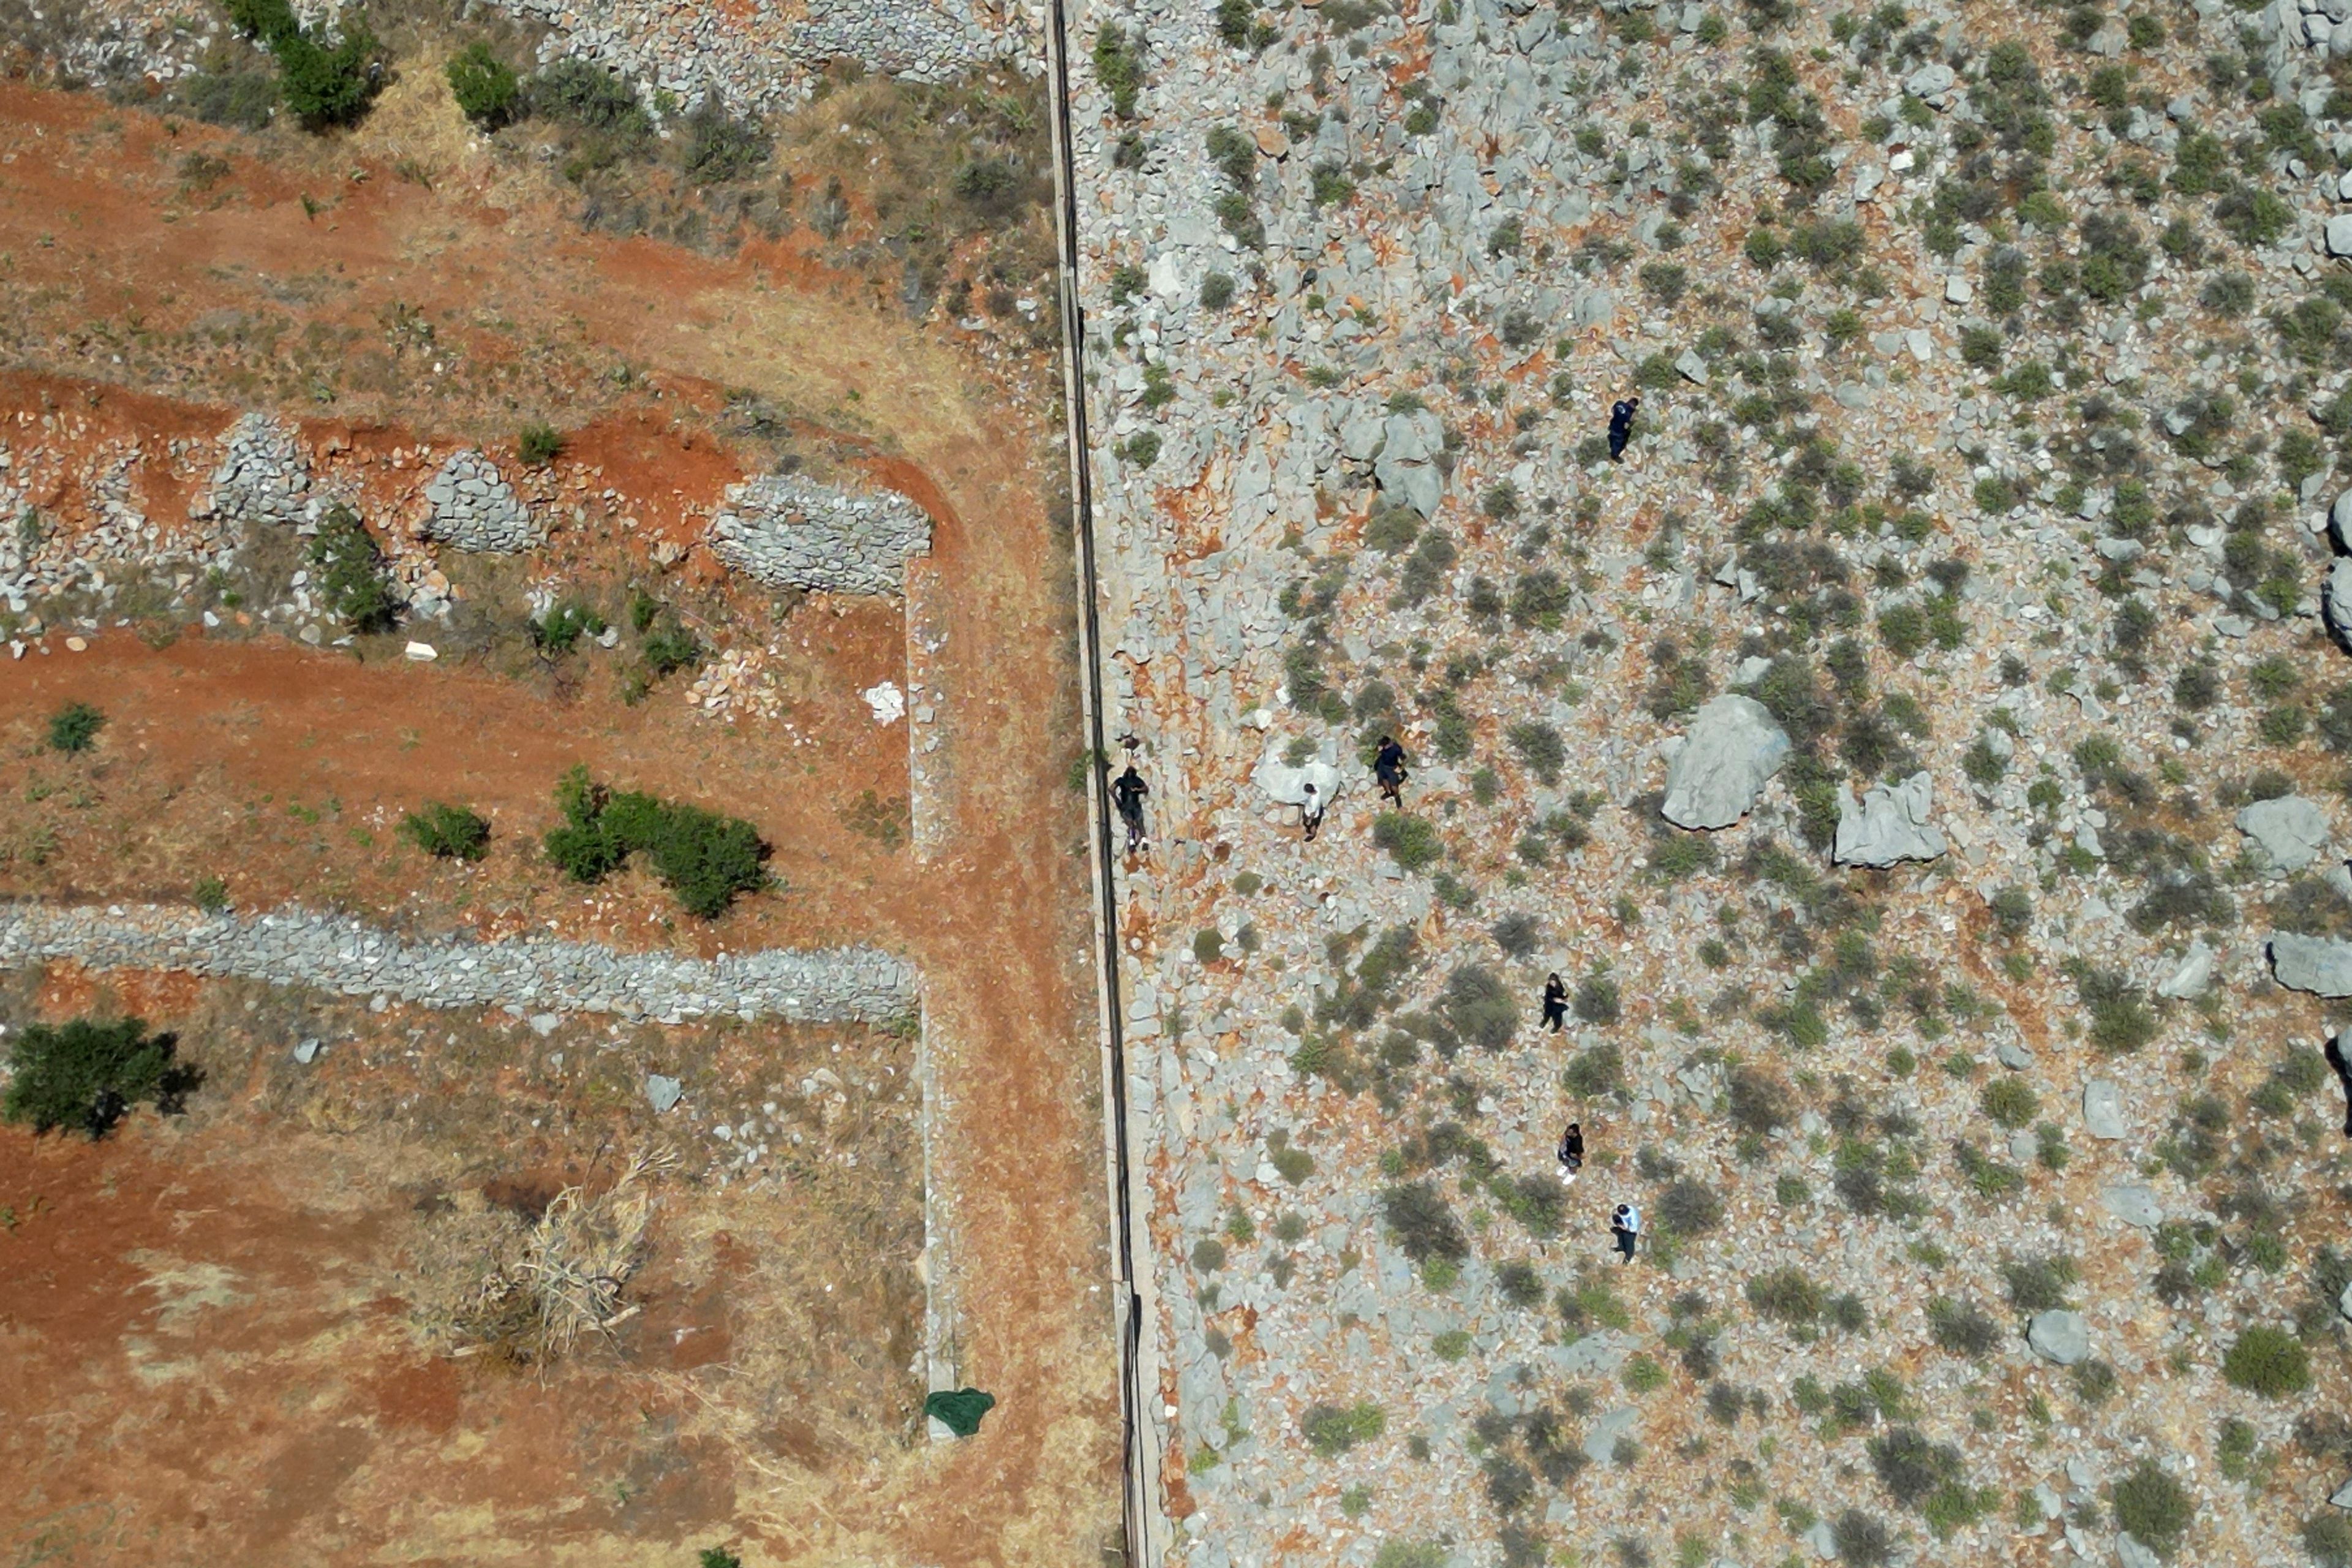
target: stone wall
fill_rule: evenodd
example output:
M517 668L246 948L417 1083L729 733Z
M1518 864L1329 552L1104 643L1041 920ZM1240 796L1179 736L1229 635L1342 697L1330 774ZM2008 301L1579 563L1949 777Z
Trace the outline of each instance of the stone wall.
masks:
M554 1012L587 1011L672 1023L702 1016L775 1017L798 1022L890 1022L913 1013L918 1004L918 974L909 963L875 949L773 950L701 960L664 953L625 953L591 943L530 938L484 942L459 939L410 941L349 919L291 908L260 915L206 914L187 908L145 906L65 909L16 902L0 905L0 964L67 958L96 968L164 970L298 984L430 1006L469 1007L511 1004Z
M764 476L730 489L708 536L713 551L726 564L772 586L853 594L898 595L903 593L907 556L929 552L930 518L910 501L896 494L863 495L834 489L794 476Z

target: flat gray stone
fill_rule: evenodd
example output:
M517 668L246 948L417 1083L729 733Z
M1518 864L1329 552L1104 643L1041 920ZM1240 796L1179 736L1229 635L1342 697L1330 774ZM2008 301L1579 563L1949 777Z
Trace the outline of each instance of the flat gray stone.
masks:
M1784 762L1791 747L1788 737L1760 702L1736 694L1718 697L1701 707L1668 769L1662 816L1674 826L1706 831L1731 826L1752 809L1764 785Z
M2329 1501L2331 1505L2342 1509L2352 1510L2352 1480L2348 1480L2330 1496Z
M1620 1438L1635 1436L1639 1412L1629 1406L1617 1408L1603 1415L1589 1431L1584 1440L1583 1448L1589 1459L1597 1464L1609 1462Z
M2275 979L2284 987L2332 998L2352 996L2352 943L2339 939L2310 937L2289 933L2274 933L2269 940L2268 950Z
M2114 1080L2095 1078L2085 1082L2083 1091L2082 1112L2084 1129L2091 1136L2105 1140L2118 1140L2127 1135L2123 1117L2120 1088Z
M2274 876L2302 869L2318 857L2332 830L2326 816L2316 804L2295 795L2250 805L2237 813L2236 825L2253 843L2259 858Z
M2348 1320L2352 1320L2352 1282L2348 1282L2339 1296L2337 1303L2339 1314Z
M1833 843L1832 860L1837 864L1885 868L1902 862L1930 860L1944 855L1948 847L1944 837L1926 820L1932 803L1932 779L1924 770L1894 785L1874 785L1857 804L1849 787L1841 784L1840 815Z
M2352 256L2352 215L2340 215L2328 219L2325 231L2325 243L2329 256L2339 258Z
M2125 1223L2144 1229L2152 1229L2162 1223L2163 1212L2152 1189L2142 1183L2121 1183L2108 1185L2102 1189L2101 1201L2110 1213Z
M2116 1559L2120 1568L2164 1568L2163 1560L2156 1552L2140 1542L2128 1532L2120 1532L2116 1539Z
M1827 1521L1817 1521L1800 1536L1820 1560L1833 1561L1839 1554L1832 1527Z
M2204 994L2210 986L2216 954L2201 937L2192 941L2190 948L2170 975L2158 986L2159 995L2172 999L2191 999Z
M308 1065L314 1061L320 1053L321 1042L318 1037L305 1037L295 1046L292 1052L293 1058L299 1064Z
M682 1097L682 1084L677 1079L659 1075L648 1075L645 1081L645 1090L648 1100L656 1113L666 1113L674 1108Z
M2035 1314L2029 1321L2027 1335L2028 1345L2040 1356L2057 1364L2070 1366L2083 1362L2091 1353L2088 1324L2080 1312L2061 1309Z
M2036 1058L2031 1049L2015 1041L2003 1041L1996 1047L1996 1057L2000 1065L2012 1070L2022 1070L2032 1066Z

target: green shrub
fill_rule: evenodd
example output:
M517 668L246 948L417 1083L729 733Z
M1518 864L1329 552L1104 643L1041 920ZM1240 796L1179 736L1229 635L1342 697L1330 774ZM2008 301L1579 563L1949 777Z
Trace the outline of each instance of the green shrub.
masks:
M372 634L390 631L397 622L398 607L381 551L355 511L339 503L328 509L309 550L321 598L350 633Z
M645 633L639 653L648 673L656 679L700 663L705 651L698 637L671 615L665 615L652 628Z
M1216 962L1222 958L1223 951L1223 937L1214 928L1204 928L1197 933L1192 945L1195 958L1203 964Z
M176 1037L167 1034L148 1035L142 1019L125 1017L106 1023L79 1018L59 1026L28 1024L16 1032L10 1049L11 1077L0 1103L0 1118L34 1126L37 1134L65 1127L79 1127L94 1141L104 1136L132 1104L152 1100L167 1113L174 1112L201 1079L195 1070L174 1065Z
M546 836L544 845L550 859L577 881L593 884L620 867L631 854L642 853L689 912L708 920L723 912L738 893L758 890L769 882L763 864L770 851L750 823L634 792L613 792L591 782L584 767L574 767L559 784L556 795L567 821Z
M772 155L772 140L758 121L732 117L716 94L708 97L685 118L678 151L679 167L692 184L704 186L740 180L758 171ZM974 169L986 169L992 162L1004 177L984 176L982 182L992 188L980 195L977 205L1001 202L1018 187L1008 167L994 160L965 165L956 177L956 194L973 200Z
M1235 294L1235 280L1230 274L1221 273L1210 273L1203 279L1199 292L1199 300L1202 307L1212 310L1223 310L1232 303Z
M1507 731L1507 740L1524 765L1545 784L1556 783L1566 762L1565 746L1559 732L1549 723L1532 721L1513 724Z
M1138 98L1145 79L1141 58L1129 45L1123 30L1115 25L1106 25L1098 31L1091 58L1097 82L1110 97L1113 111L1122 121L1132 121L1137 118Z
M634 86L624 78L589 61L566 58L548 64L530 79L528 95L530 111L575 130L593 132L630 145L651 142L655 128Z
M1673 1183L1657 1201L1657 1215L1661 1222L1679 1236L1696 1237L1706 1234L1720 1226L1726 1212L1722 1196L1708 1184L1687 1176Z
M1507 984L1490 969L1475 963L1464 964L1452 971L1440 1000L1440 1008L1448 1025L1464 1039L1489 1051L1498 1051L1510 1043L1519 1022L1519 1008Z
M545 467L561 456L568 445L566 437L545 422L532 422L524 426L519 434L517 447L519 458L528 467Z
M520 78L478 39L467 45L448 61L445 71L455 101L467 118L486 132L499 129L518 118L524 103Z
M2352 1568L2352 1522L2340 1511L2323 1510L2306 1518L2300 1535L2305 1549L2318 1568Z
M2271 1325L2255 1325L2241 1334L2225 1355L2222 1371L2230 1384L2270 1398L2306 1391L2311 1385L2308 1354L2305 1344L2290 1331Z
M1583 1099L1595 1099L1611 1093L1624 1086L1623 1058L1621 1048L1613 1043L1604 1042L1581 1051L1570 1060L1563 1074L1564 1086L1572 1093Z
M1468 1256L1468 1242L1446 1199L1431 1182L1418 1181L1389 1187L1382 1194L1383 1216L1409 1259L1418 1264L1434 1260L1457 1263Z
M468 808L431 801L418 811L405 815L399 832L419 849L435 858L478 861L486 857L490 824Z
M1808 1326L1818 1321L1828 1306L1824 1292L1809 1273L1791 1266L1750 1278L1743 1289L1748 1302L1760 1316L1790 1327Z
M2179 1547L2195 1516L2195 1504L2189 1491L2150 1458L2144 1458L2128 1475L2115 1484L2111 1503L2117 1528L2168 1560Z
M1980 1104L1986 1114L2000 1126L2013 1130L2030 1124L2039 1113L2040 1104L2037 1094L2022 1078L2011 1076L1999 1079L1987 1085L1980 1097Z
M741 1559L737 1553L724 1547L703 1548L698 1555L698 1568L742 1568Z
M90 750L106 721L102 711L91 704L77 700L63 707L50 717L47 733L47 744L51 750L67 753L79 753Z
M383 84L383 54L374 36L355 15L346 14L342 20L343 37L332 47L321 46L305 30L271 47L280 67L280 92L287 107L307 129L315 132L352 124L363 116Z
M1320 1403L1312 1406L1301 1416L1300 1432L1318 1456L1328 1458L1339 1458L1360 1444L1379 1438L1385 1431L1385 1415L1380 1406L1368 1401L1343 1407Z
M1400 868L1409 873L1420 871L1435 863L1443 849L1435 826L1425 819L1397 812L1382 812L1374 820L1373 840L1375 846L1388 852Z
M216 914L226 911L229 906L228 891L225 879L216 876L206 876L196 880L192 889L192 900L200 910L208 914Z
M2001 1334L1997 1324L1972 1301L1938 1297L1928 1302L1927 1314L1931 1340L1942 1350L1977 1359L1990 1353L2000 1343Z
M609 627L601 615L573 600L560 600L530 626L534 643L542 652L559 658L570 653L583 637L601 637Z

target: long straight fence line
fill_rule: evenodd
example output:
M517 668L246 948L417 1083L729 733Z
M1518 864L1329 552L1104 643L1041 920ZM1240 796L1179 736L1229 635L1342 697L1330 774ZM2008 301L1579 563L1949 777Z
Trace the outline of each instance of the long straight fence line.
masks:
M1097 784L1087 794L1096 871L1093 894L1097 946L1100 963L1098 1013L1105 1084L1106 1142L1117 1275L1123 1466L1122 1521L1129 1568L1150 1568L1153 1543L1142 1349L1144 1311L1136 1275L1127 1086L1117 923L1116 860L1099 760L1108 755L1102 701L1097 553L1084 381L1085 320L1078 289L1080 262L1066 0L1050 0L1046 37L1055 195L1055 219L1060 252L1058 299L1063 332L1065 397L1078 584L1082 719Z

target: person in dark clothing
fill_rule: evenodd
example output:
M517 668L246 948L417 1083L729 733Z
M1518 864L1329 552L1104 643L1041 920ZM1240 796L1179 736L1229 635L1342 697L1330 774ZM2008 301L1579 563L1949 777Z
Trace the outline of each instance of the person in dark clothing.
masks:
M1145 840L1142 801L1149 793L1149 787L1131 761L1127 768L1113 784L1111 792L1116 810L1126 828L1126 852L1135 854Z
M1629 439L1633 419L1641 401L1637 395L1616 403L1612 407L1608 431L1609 452L1612 461L1622 462L1622 454Z
M2340 1037L2331 1037L2325 1045L2326 1059L2336 1073L2347 1104L2345 1124L2345 1135L2352 1139L2352 1060L2348 1060Z
M1542 993L1541 1003L1542 1024L1555 1033L1561 1033L1568 1006L1569 994L1559 974L1554 971L1549 975Z
M1406 754L1402 747L1390 736L1384 734L1380 739L1374 763L1374 771L1382 798L1401 806L1401 789L1408 776Z
M1620 1204L1612 1214L1611 1229L1613 1242L1624 1259L1630 1261L1633 1259L1642 1226L1642 1219L1638 1210L1629 1204Z
M1572 1184L1580 1171L1584 1157L1584 1142L1579 1122L1570 1122L1563 1133L1557 1153L1564 1184Z
M1315 839L1324 818L1326 804L1312 782L1303 784L1304 798L1300 805L1302 827L1304 840L1311 842Z

